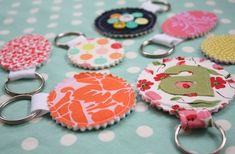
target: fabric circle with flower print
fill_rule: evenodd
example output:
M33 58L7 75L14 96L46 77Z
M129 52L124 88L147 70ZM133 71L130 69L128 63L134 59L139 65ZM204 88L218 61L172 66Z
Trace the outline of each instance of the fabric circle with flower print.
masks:
M110 74L95 73L87 72L76 74L71 78L66 79L57 85L54 90L51 91L48 97L48 104L49 108L52 118L62 125L74 130L80 130L93 129L93 128L97 129L101 127L105 127L108 125L113 124L126 116L133 108L135 104L135 92L130 85L124 80L120 78L114 76Z
M199 37L207 33L215 27L217 23L217 16L213 13L207 11L193 10L194 11L189 11L177 14L178 15L173 16L165 21L162 25L162 31L167 34L173 36L185 39Z
M189 58L180 57L176 58L167 58L157 61L155 61L148 65L141 73L138 78L137 84L137 88L143 100L149 102L153 105L160 109L167 111L171 114L175 114L179 111L187 109L188 110L199 110L206 109L212 112L216 112L220 109L227 105L234 98L235 90L235 81L224 68L210 61L203 58Z
M16 38L10 41L4 45L0 51L0 64L2 68L10 71L14 71L31 68L33 67L37 67L44 63L48 58L50 55L51 46L49 41L43 36L36 34L27 34L29 35L24 35Z
M120 37L122 38L135 37L146 34L152 30L156 22L156 17L153 13L143 9L139 8L122 8L118 9L115 9L107 11L102 14L96 18L95 23L96 29L102 34L106 36L113 37Z
M85 41L80 42L68 50L68 57L72 64L73 64L79 67L87 69L101 69L113 66L121 62L124 57L124 49L121 43L118 42L112 39L106 38L95 38L93 39L88 39Z

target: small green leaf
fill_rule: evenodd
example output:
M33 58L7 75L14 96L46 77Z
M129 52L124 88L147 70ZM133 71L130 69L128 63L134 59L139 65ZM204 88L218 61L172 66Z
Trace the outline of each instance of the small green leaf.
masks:
M215 100L217 101L210 101L200 100L196 100L194 101L188 105L191 105L193 107L213 107L217 105L220 101Z
M173 97L169 100L176 101L178 100L182 98L180 97Z
M162 65L162 63L158 61L155 61L151 63L154 65Z

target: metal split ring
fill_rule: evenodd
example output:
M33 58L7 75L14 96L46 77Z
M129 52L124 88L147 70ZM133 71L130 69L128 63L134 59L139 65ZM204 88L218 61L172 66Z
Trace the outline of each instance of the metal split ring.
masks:
M172 43L172 47L170 47L170 49L164 53L162 54L152 54L144 50L145 47L151 44L155 44L155 45L159 43L153 42L153 40L151 39L146 41L145 41L141 44L140 49L141 54L146 57L151 58L162 58L167 56L173 53L175 49L175 45L176 44ZM158 44L160 45L162 45L162 44Z
M169 2L165 1L155 0L150 1L154 4L159 4L165 6L165 8L156 12L157 14L165 12L169 12L167 11L171 10L171 4Z
M35 79L38 79L40 82L40 84L38 88L30 92L21 93L15 92L10 89L8 85L12 82L8 77L8 79L5 83L4 86L6 93L12 96L19 95L31 95L37 93L41 91L45 84L45 80L43 76L40 74L36 72L35 73Z
M23 118L17 119L8 119L2 115L3 109L8 105L11 103L15 102L19 100L31 100L32 95L17 95L13 97L12 97L8 100L0 104L0 121L5 124L12 125L22 124L28 122L38 116L41 112L40 110L32 112Z
M64 43L60 43L58 42L59 40L60 39L67 36L84 36L86 35L80 32L67 32L65 33L61 33L56 36L54 40L54 42L55 46L65 49L69 49L69 46L68 45Z
M219 130L222 140L220 146L212 152L209 154L216 154L220 151L222 150L225 145L226 141L226 136L224 131L221 126L218 125L214 122L213 121L213 126L217 129ZM182 146L179 140L179 133L181 129L181 125L178 125L175 132L175 143L178 149L180 150L184 153L189 154L197 154L193 152L191 152L189 151L182 147Z

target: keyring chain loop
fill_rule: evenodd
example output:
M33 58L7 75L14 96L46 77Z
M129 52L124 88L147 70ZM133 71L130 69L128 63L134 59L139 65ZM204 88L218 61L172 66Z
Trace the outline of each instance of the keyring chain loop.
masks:
M222 140L220 146L212 152L209 154L217 154L218 152L222 150L225 145L226 141L225 131L223 130L221 126L217 125L214 121L212 125L213 126L217 129L219 130ZM182 147L182 146L179 140L179 133L181 129L181 125L182 124L178 125L175 131L175 137L174 135L175 143L178 149L182 151L183 153L190 154L195 154L197 153L191 152L189 151Z
M86 35L80 32L67 32L65 33L61 33L56 36L54 40L54 42L55 46L65 49L69 49L69 46L67 44L63 43L59 43L59 40L64 37L69 36L84 36Z
M172 43L172 46L169 50L162 54L152 54L144 50L145 47L152 44L157 44L155 41L154 43L152 39L145 41L141 44L140 49L141 54L146 57L151 58L162 58L167 56L173 53L175 49L175 45L176 44Z
M17 95L13 97L12 97L6 101L0 104L0 121L5 124L12 125L22 124L28 122L33 119L37 117L41 112L40 110L32 112L23 118L17 119L8 119L2 115L2 111L3 111L5 107L11 103L17 102L19 100L31 100L32 95Z
M170 11L171 9L171 4L169 2L157 0L152 0L151 2L154 4L159 4L165 6L165 9L160 10L155 13L157 14Z
M40 82L40 84L38 88L30 92L22 93L15 92L10 89L8 85L12 82L11 81L8 77L8 79L5 83L4 86L4 90L5 88L6 93L12 96L17 95L31 95L37 93L41 91L45 84L45 80L43 76L40 74L36 72L35 73L35 79L38 79Z

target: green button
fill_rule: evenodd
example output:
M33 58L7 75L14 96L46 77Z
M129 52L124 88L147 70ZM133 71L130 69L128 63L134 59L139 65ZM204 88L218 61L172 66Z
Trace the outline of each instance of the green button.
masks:
M126 27L130 29L134 29L134 28L138 27L138 24L134 22L127 22L126 25Z
M119 21L117 18L111 18L107 20L108 25L109 24L113 24Z
M143 13L139 12L136 12L132 13L133 16L137 18L142 17L143 17Z

